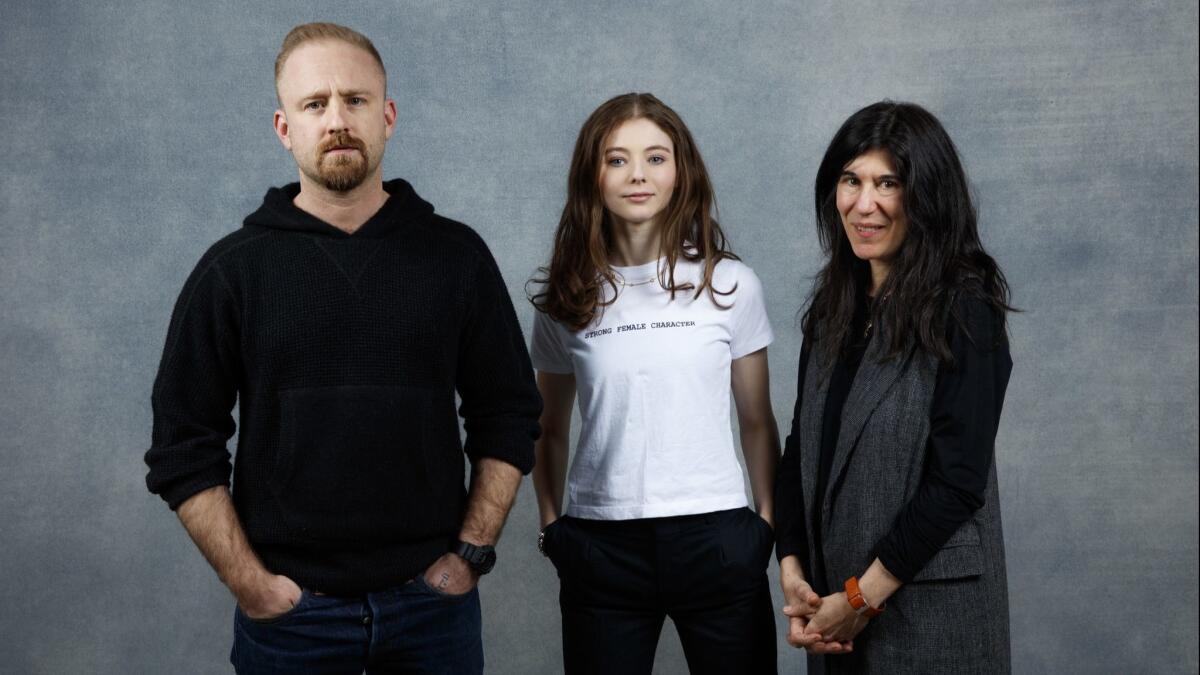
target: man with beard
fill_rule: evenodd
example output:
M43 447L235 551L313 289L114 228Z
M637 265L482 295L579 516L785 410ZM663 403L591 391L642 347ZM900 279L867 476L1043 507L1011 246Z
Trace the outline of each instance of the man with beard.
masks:
M210 247L188 279L174 309L153 394L154 425L147 484L171 506L237 602L231 659L239 673L482 672L483 661L477 580L495 563L494 546L521 479L532 467L540 404L522 334L500 273L484 242L467 226L442 217L403 180L382 181L380 163L397 117L381 58L367 37L334 24L305 24L289 32L276 61L275 133L299 166L299 182L271 190L242 228ZM225 444L236 428L231 412L238 402L241 427L233 465ZM459 395L467 441L460 442L455 393ZM464 489L465 453L471 463L470 490Z

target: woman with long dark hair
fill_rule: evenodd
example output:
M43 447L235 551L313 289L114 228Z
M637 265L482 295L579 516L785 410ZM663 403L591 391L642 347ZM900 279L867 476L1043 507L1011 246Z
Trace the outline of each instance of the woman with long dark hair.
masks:
M1007 587L993 444L1012 363L1006 337L1006 313L1012 310L1005 277L979 241L976 213L956 148L937 118L917 105L884 101L855 112L834 136L819 167L814 192L819 237L827 257L805 309L796 410L777 482L778 553L789 624L788 642L809 649L810 672L913 673L1007 672L1009 668Z
M772 340L759 279L731 252L716 218L712 187L692 134L673 110L649 94L625 94L605 102L588 118L579 134L571 164L567 196L548 266L539 280L531 354L544 404L533 479L543 528L539 544L558 570L566 673L650 673L664 618L672 617L691 671L698 673L775 673L774 625L766 569L772 545L772 488L779 452L778 434L770 403L766 347ZM738 414L742 446L757 512L750 512L729 423L731 389ZM567 467L570 421L577 393L582 426L568 478ZM564 480L570 503L563 512Z

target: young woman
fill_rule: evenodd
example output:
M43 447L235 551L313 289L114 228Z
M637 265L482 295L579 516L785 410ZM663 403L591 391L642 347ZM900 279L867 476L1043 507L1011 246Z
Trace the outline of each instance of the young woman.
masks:
M790 627L788 642L809 649L810 667L826 673L988 673L1009 671L1008 617L1004 553L994 465L994 441L1011 366L1006 337L1009 290L1003 274L981 245L966 178L953 143L935 116L913 104L881 102L858 111L837 131L818 170L815 191L818 231L827 256L803 318L804 337L795 414L777 484L778 553Z
M772 340L759 279L731 253L715 218L711 184L692 135L676 113L650 94L625 94L605 102L585 122L574 149L565 207L556 233L551 261L539 282L531 354L544 404L534 478L543 530L540 544L558 570L566 673L650 673L664 616L672 617L692 673L775 672L774 623L765 571L772 546L772 487L779 451L777 429L769 401L767 347ZM731 388L738 415L742 446L758 515L749 510L729 422ZM568 507L562 511L572 408L578 393L581 429L567 485Z

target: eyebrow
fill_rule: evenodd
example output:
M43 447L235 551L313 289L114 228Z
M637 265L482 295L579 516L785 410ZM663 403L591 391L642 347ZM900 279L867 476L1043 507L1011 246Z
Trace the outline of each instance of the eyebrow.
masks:
M371 96L370 92L363 90L349 90L340 92L339 95L344 98L353 97L360 97L365 98ZM309 100L319 98L327 98L331 95L327 89L316 90L302 97L301 100Z
M883 174L877 177L877 180L884 180L889 179L897 182L901 182L900 176L893 174ZM845 170L841 173L841 177L849 177L858 178L858 175L854 171Z
M646 147L646 151L651 151L656 150L663 151L668 153L672 152L671 149L660 145ZM623 147L616 146L605 149L605 154L616 151L629 153L629 150Z

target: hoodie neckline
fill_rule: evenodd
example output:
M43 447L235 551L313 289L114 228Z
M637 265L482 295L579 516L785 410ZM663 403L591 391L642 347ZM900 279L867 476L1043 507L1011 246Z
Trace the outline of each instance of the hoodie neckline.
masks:
M404 225L426 220L433 212L432 205L420 198L410 184L401 178L383 182L383 187L389 196L380 209L352 234L346 232L296 206L294 200L301 190L298 182L271 188L267 191L261 207L245 219L244 226L255 226L273 229L316 234L341 239L376 239L388 236Z

